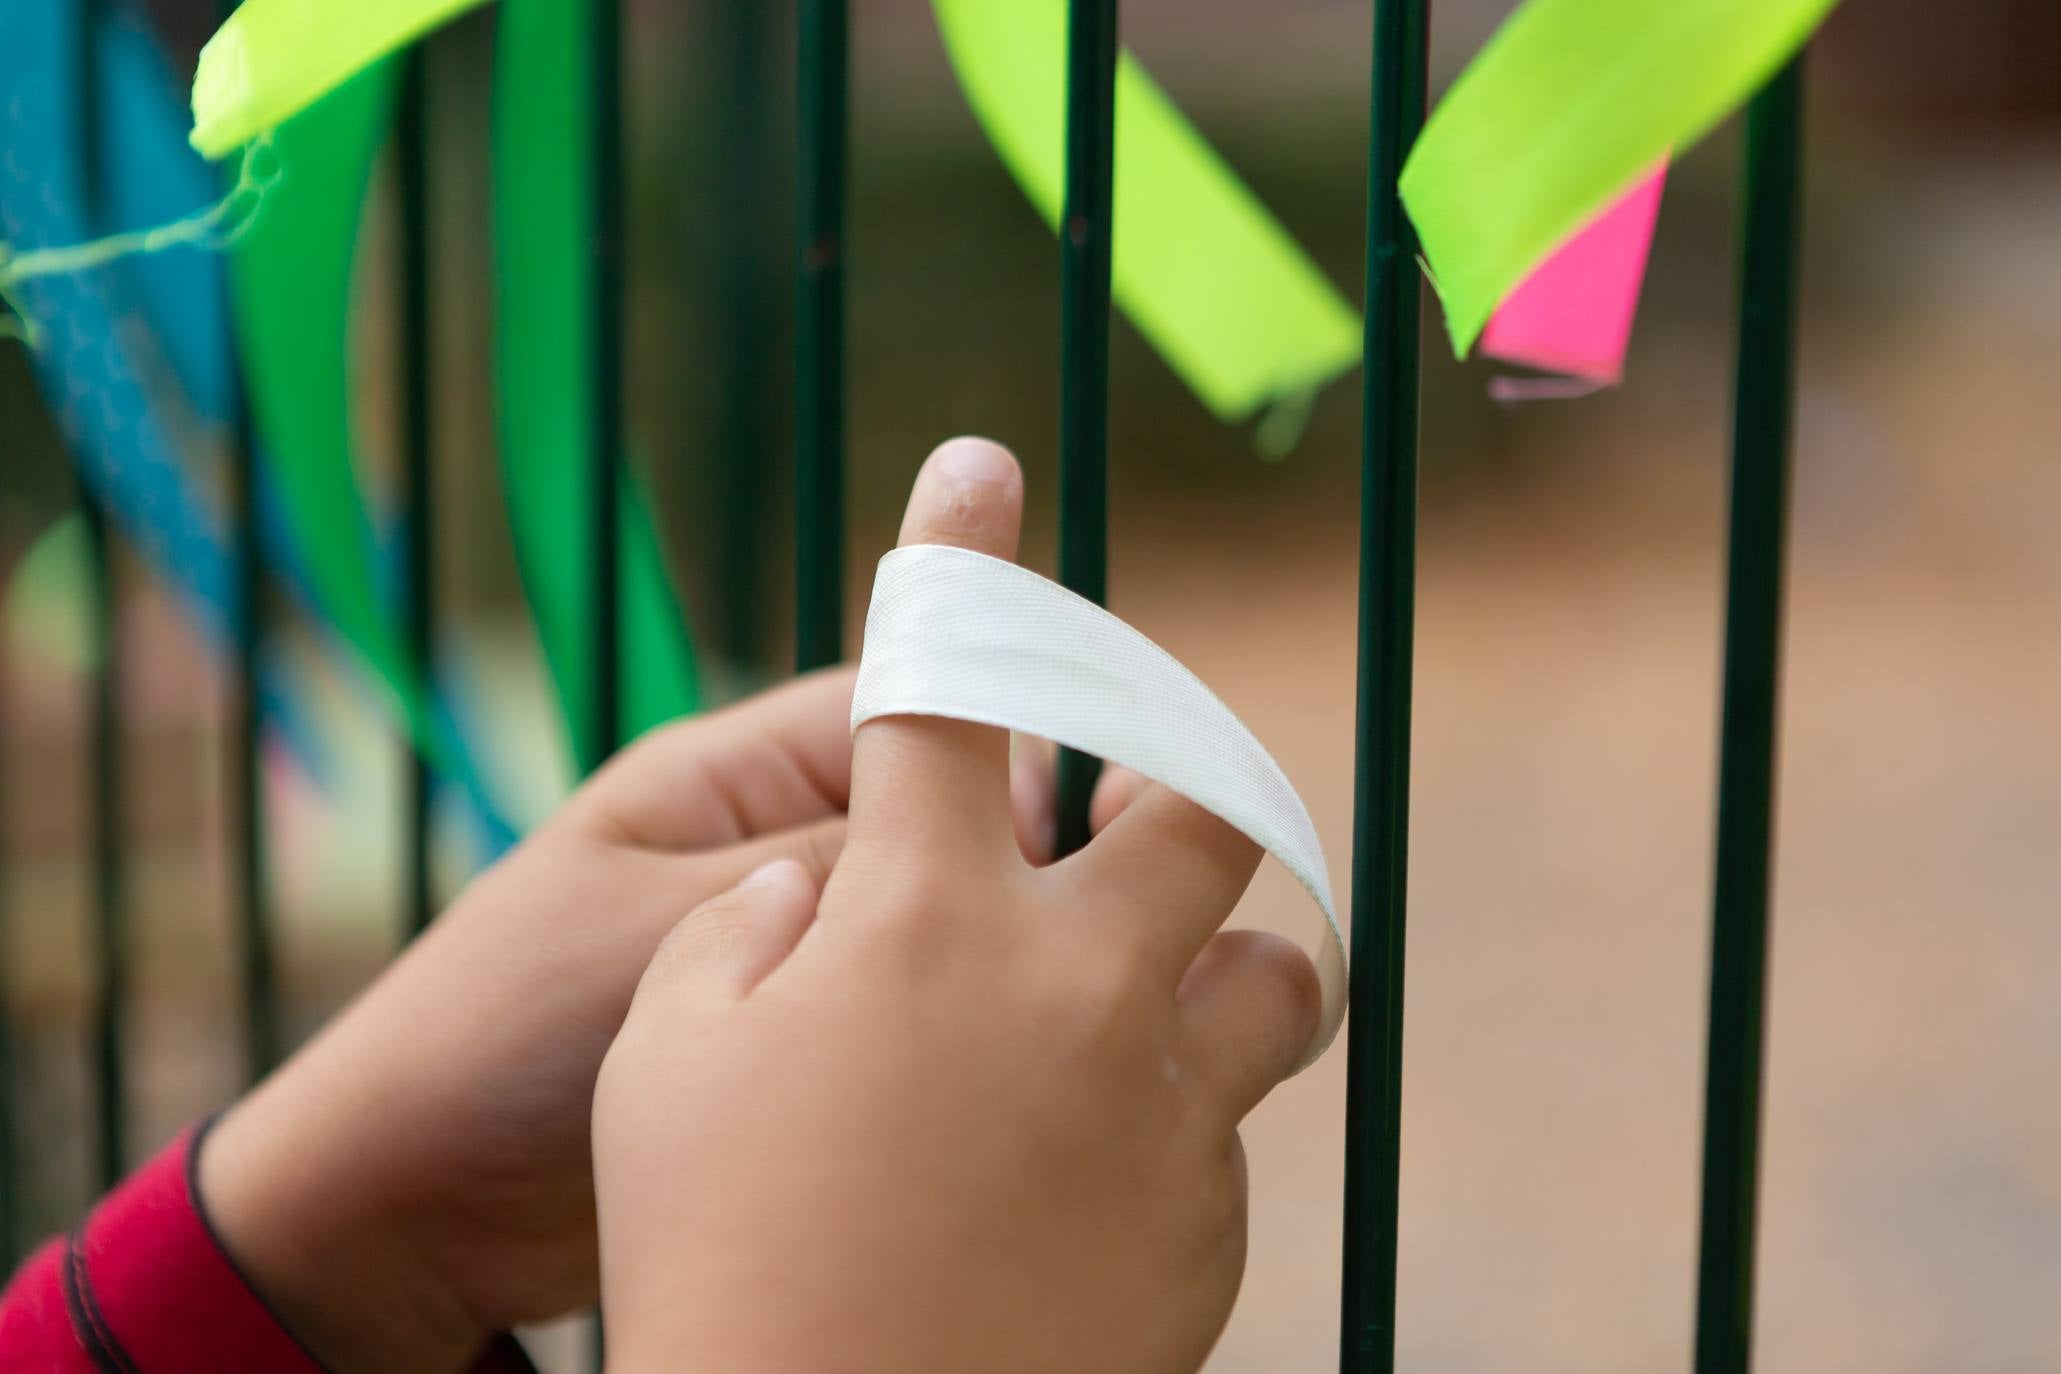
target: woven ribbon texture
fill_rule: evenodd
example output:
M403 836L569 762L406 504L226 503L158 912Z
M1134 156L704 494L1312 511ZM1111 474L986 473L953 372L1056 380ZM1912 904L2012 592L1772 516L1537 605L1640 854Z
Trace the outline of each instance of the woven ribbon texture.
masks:
M885 715L930 715L988 724L1049 740L1130 768L1200 805L1250 837L1296 877L1321 911L1326 930L1307 943L1322 987L1322 1017L1302 1066L1317 1058L1333 1039L1346 1009L1346 953L1319 838L1306 808L1278 765L1246 727L1192 672L1120 618L1035 573L984 554L948 546L916 545L890 552L878 565L852 712L852 729Z

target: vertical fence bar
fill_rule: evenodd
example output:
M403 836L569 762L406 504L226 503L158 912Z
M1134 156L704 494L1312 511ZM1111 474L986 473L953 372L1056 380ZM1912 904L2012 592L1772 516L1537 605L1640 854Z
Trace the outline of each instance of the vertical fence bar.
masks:
M427 40L418 41L403 58L396 133L399 242L400 348L405 549L405 635L412 671L427 692L434 680L434 511L432 493L432 331ZM413 730L403 729L407 778L404 901L406 928L412 935L425 928L435 911L432 870L433 776L425 749Z
M1751 1361L1765 982L1773 829L1782 606L1795 375L1795 320L1801 200L1802 62L1800 55L1753 100L1747 113L1738 351L1736 382L1704 1132L1696 1345L1697 1374L1744 1374Z
M1374 18L1367 226L1355 786L1352 880L1352 975L1349 1002L1341 1369L1349 1374L1386 1374L1394 1368L1397 1239L1418 450L1419 332L1421 294L1415 234L1398 196L1397 179L1423 121L1426 108L1429 0L1376 0Z
M1059 579L1063 585L1101 605L1106 600L1109 329L1113 223L1115 76L1118 52L1118 0L1069 0L1065 195L1061 240L1061 322ZM1101 761L1064 748L1057 759L1058 851L1064 855L1087 842L1089 806Z
M591 535L588 593L590 606L588 658L593 676L582 771L597 769L615 749L621 734L619 685L621 630L619 597L621 552L619 513L624 430L625 291L623 98L621 88L622 0L587 0L591 158L590 207L591 377L589 519ZM605 1366L605 1327L597 1308L590 1352L590 1367L597 1371Z
M263 551L258 529L255 437L239 375L236 388L231 454L231 506L235 544L236 645L227 733L229 782L234 810L229 834L235 920L238 931L246 1078L253 1082L278 1062L279 1020L267 881L259 666L265 638L266 612L263 595Z
M123 1049L128 973L122 814L123 801L120 699L123 665L118 628L119 577L104 505L90 497L84 504L90 551L93 642L97 666L92 679L90 717L92 794L91 799L92 834L90 846L95 938L96 1011L94 1037L98 1139L98 1176L105 1187L121 1179L127 1154L126 1071Z
M122 738L119 712L123 669L118 630L120 579L106 508L83 482L78 490L88 540L90 616L94 668L89 689L90 838L87 851L92 909L95 1010L92 1040L98 1132L96 1170L104 1187L121 1178L127 1151L126 1076L123 1041L128 972L123 837ZM90 0L78 8L77 143L88 233L97 232L101 185L98 37L102 19L99 0Z
M592 164L591 251L592 313L590 476L590 660L594 677L585 768L599 767L620 739L619 676L621 628L618 596L620 555L618 510L624 430L624 380L623 121L621 85L621 0L589 0Z
M232 428L230 439L230 502L235 552L235 648L227 727L227 762L234 813L229 837L239 968L244 1017L243 1032L246 1079L254 1082L279 1061L280 1021L269 903L261 741L260 665L267 625L264 591L264 553L257 512L257 452L254 425L240 368L233 369ZM231 297L224 312L229 357L236 358L235 304L225 271L224 284ZM218 15L225 20L239 0L224 0Z
M803 671L842 659L844 520L844 230L848 103L848 0L801 0L798 25L799 215L796 441L796 666Z
M711 160L720 210L711 226L713 276L706 282L714 348L712 504L719 515L713 534L720 598L706 636L710 644L749 672L765 667L766 573L773 469L768 461L777 439L770 403L768 360L781 344L777 298L781 281L767 250L784 233L767 173L781 158L773 91L778 4L732 2L713 5L709 53Z

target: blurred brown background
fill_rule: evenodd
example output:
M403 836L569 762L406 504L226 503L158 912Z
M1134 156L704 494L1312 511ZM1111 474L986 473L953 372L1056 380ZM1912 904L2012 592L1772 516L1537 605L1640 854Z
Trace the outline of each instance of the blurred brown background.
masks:
M1816 44L1765 1136L1759 1363L1764 1371L2036 1371L2061 1361L2061 538L2061 448L2051 419L2061 353L2061 9L2047 0L1850 0ZM1492 366L1453 363L1428 307L1399 1328L1409 1370L1651 1371L1688 1363L1729 386L1736 130L1726 128L1687 156L1670 184L1625 388L1581 401L1499 409L1484 393ZM792 43L781 7L674 2L634 6L634 412L698 635L735 691L785 662ZM1012 444L1032 475L1028 561L1051 565L1058 254L966 114L920 0L857 2L850 386L853 622L917 461L938 437L976 429ZM1115 339L1112 605L1207 678L1275 751L1314 809L1342 890L1348 856L1358 395L1350 379L1326 391L1294 456L1265 465L1119 323ZM138 1002L132 1045L145 1148L233 1092L237 1073L221 813L220 683L159 592L132 571L126 604ZM1369 13L1362 0L1126 0L1126 39L1348 292L1359 294ZM12 652L5 673L6 984L27 1067L38 1219L58 1225L86 1196L82 683ZM438 39L442 599L455 638L510 713L509 749L550 760L551 745L494 489L483 214L490 11ZM275 788L285 969L303 1028L373 974L398 929L398 754L341 685L326 712L355 765L344 796ZM1344 1064L1335 1053L1253 1117L1253 1262L1213 1371L1318 1370L1334 1360ZM0 551L7 563L67 502L65 473L15 349L0 349ZM395 401L380 349L391 318L388 228L374 209L362 312L365 448L380 463ZM1508 4L1442 0L1433 59L1442 86L1508 10ZM1256 920L1300 898L1271 871L1249 899ZM191 3L161 7L189 52L198 39Z

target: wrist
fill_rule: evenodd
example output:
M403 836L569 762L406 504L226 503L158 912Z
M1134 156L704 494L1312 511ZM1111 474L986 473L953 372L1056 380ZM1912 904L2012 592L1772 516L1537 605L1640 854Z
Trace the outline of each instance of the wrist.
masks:
M491 1334L474 1320L452 1286L425 1260L398 1208L390 1205L364 1155L336 1123L298 1121L267 1090L282 1086L277 1079L231 1110L195 1144L194 1204L250 1287L294 1338L335 1374L393 1370L397 1374L442 1374L467 1368Z

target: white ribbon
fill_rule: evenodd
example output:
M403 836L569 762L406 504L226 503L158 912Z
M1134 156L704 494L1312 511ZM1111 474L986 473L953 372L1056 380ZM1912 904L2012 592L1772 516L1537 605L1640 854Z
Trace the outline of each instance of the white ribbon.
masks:
M1313 1062L1332 1041L1345 1012L1347 980L1345 952L1320 843L1307 809L1277 764L1246 727L1194 674L1136 630L1092 602L1010 562L956 547L915 544L887 554L878 565L852 709L852 729L883 715L930 715L981 723L1036 736L1127 767L1193 801L1250 837L1298 879L1322 912L1329 936L1306 944L1317 969L1322 993L1320 1025L1298 1068Z

